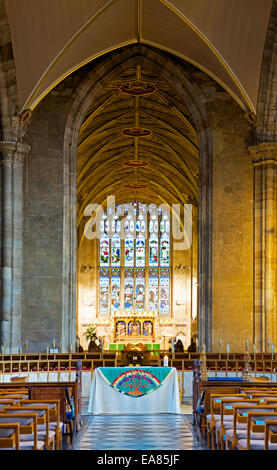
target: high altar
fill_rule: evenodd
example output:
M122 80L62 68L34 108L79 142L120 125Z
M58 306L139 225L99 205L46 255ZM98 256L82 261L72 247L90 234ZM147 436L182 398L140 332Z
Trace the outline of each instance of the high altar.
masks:
M188 326L187 322L182 319L178 319L169 317L162 318L155 314L150 312L132 313L124 313L118 312L111 316L109 320L106 318L99 318L94 322L97 328L98 336L103 338L105 344L105 348L108 348L109 343L131 344L144 344L159 343L162 349L169 349L171 339L177 337L184 341L185 337L184 333Z

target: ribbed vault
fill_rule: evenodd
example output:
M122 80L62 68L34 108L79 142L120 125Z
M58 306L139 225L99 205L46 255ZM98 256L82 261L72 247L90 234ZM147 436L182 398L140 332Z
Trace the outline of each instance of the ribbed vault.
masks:
M151 202L173 204L198 203L198 176L199 162L197 133L193 125L190 113L178 91L162 78L151 62L140 56L125 63L99 85L81 127L78 144L77 177L79 216L78 222L80 223L85 207L92 202L105 205L106 197L113 195L118 203L128 200L140 200ZM155 87L154 92L140 95L125 93L119 88L123 85L133 88L134 83ZM149 136L135 137L122 134L124 129L145 129L151 132Z

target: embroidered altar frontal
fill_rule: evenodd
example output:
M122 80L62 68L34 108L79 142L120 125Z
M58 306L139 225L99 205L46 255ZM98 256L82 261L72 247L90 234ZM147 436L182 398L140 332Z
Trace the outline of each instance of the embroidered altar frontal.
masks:
M116 367L110 368L101 367L94 370L90 391L88 408L88 412L95 415L102 414L144 414L181 413L177 371L175 367Z
M101 368L100 366L99 370L105 381L115 390L123 394L136 398L146 395L158 389L171 374L173 369L171 368L157 367L154 368L150 367L138 368L134 367L128 368L124 367L110 368Z

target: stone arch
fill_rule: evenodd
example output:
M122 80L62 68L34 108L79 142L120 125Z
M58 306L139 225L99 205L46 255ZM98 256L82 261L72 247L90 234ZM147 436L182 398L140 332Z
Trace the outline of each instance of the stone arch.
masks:
M195 68L195 80L192 79L191 66L188 68L179 61L176 63L169 55L147 46L136 45L125 47L103 57L88 74L75 93L75 98L68 117L64 139L64 229L63 304L63 335L68 329L72 338L76 319L75 314L76 296L75 292L76 278L76 167L77 144L80 128L89 106L95 95L96 90L102 86L102 81L118 67L128 61L141 56L160 70L161 76L177 90L189 109L198 135L200 162L199 187L199 239L198 298L199 340L200 344L205 343L208 351L212 346L212 319L211 315L212 299L211 279L212 275L212 139L208 116L205 106L205 97L200 87L197 83L197 75L199 71ZM69 337L61 339L63 345L69 344Z
M1 140L8 140L12 138L12 117L15 113L18 102L16 76L16 71L12 45L11 35L9 25L9 23L4 0L0 0L0 5L0 102L1 124Z
M277 140L277 60L277 2L273 0L273 3L266 37L260 82L257 111L257 125L256 129L257 135L257 143Z

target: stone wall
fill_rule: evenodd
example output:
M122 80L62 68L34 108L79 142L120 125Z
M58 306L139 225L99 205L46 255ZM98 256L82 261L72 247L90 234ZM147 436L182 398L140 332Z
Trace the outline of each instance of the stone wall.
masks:
M229 344L232 352L244 350L244 343L247 338L252 342L253 328L253 170L252 159L247 150L247 145L250 135L249 124L245 118L242 110L229 98L225 95L219 95L219 99L211 105L210 111L212 120L213 142L213 210L212 249L212 321L213 351L218 350L219 339L223 340L223 345Z
M64 96L52 93L34 110L30 127L26 136L26 141L31 145L31 151L25 165L24 192L23 266L23 283L22 330L21 335L23 343L27 338L29 345L29 351L44 351L50 345L54 338L57 346L61 349L62 321L63 261L63 183L64 179L63 148L64 134L68 112L71 102L70 96Z

